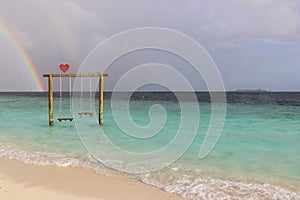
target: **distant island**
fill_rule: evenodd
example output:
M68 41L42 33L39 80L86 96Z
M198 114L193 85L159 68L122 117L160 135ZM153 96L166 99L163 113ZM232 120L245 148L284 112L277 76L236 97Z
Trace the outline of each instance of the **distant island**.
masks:
M260 88L258 89L237 89L236 92L271 92L271 90L265 90Z

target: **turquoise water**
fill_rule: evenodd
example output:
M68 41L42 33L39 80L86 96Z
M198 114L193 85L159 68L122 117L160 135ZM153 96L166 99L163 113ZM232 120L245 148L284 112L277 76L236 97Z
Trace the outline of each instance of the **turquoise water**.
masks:
M264 96L249 98L249 94L240 94L236 97L232 94L228 94L227 112L225 124L221 136L212 152L205 159L198 159L199 150L207 130L211 115L210 102L200 101L200 120L198 132L191 146L178 160L167 167L155 172L140 174L124 174L161 188L169 192L173 192L190 199L300 199L300 106L296 105L299 100L298 94L265 94ZM59 122L55 119L55 126L48 127L48 105L47 96L36 93L18 94L12 93L8 94L0 93L0 156L7 157L39 165L76 166L92 169L99 173L110 174L117 174L114 170L109 169L95 159L84 147L77 132L76 123L86 124L85 131L79 135L86 135L92 140L96 140L97 136L93 130L97 129L97 118L84 117L81 119L76 115L76 122ZM181 120L180 109L178 102L171 99L166 100L160 99L139 98L130 100L130 113L132 118L139 126L146 126L151 120L148 112L151 105L160 104L165 108L167 115L166 123L159 134L147 140L133 138L125 134L116 124L110 106L110 99L106 100L104 106L104 118L105 122L102 128L109 139L119 147L128 151L143 153L154 151L167 145L174 136ZM125 162L106 159L118 152L109 151L105 154L106 166L113 162L125 168ZM63 98L64 115L68 117L69 98ZM58 118L59 99L55 98L54 112ZM154 117L159 117L160 112L153 112ZM189 132L189 124L184 129ZM120 99L119 106L124 100ZM122 106L115 108L122 110Z

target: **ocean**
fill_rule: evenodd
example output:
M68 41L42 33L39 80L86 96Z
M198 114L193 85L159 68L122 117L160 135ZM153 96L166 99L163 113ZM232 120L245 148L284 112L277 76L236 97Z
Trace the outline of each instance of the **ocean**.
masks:
M226 114L225 123L221 134L216 144L208 156L200 160L198 155L211 119L211 105L209 94L205 92L197 93L198 102L191 101L187 98L184 103L188 105L197 103L199 107L200 120L196 134L192 142L178 159L169 163L163 168L149 172L141 173L138 163L127 163L129 158L123 156L118 160L118 150L102 149L105 145L102 140L109 139L118 149L122 149L127 152L139 153L143 155L164 148L174 138L182 120L180 105L174 94L169 92L140 92L134 93L129 102L130 117L139 126L151 130L157 131L158 135L151 135L146 131L134 136L120 128L114 117L114 113L123 113L127 100L120 96L115 107L111 108L111 93L105 93L104 110L104 124L101 128L106 135L102 139L98 135L99 126L97 122L97 98L90 104L88 93L81 101L75 94L73 107L75 111L79 101L83 102L85 110L94 112L94 117L86 116L81 117L74 111L75 122L58 122L57 119L60 115L60 103L59 94L54 94L54 106L55 120L53 128L48 126L48 102L47 93L30 92L18 93L0 93L0 156L38 165L45 165L81 167L93 170L98 173L112 175L123 175L131 177L189 199L300 199L300 93L294 92L227 92L227 102L219 102L226 103ZM68 92L65 92L62 99L62 116L66 117L70 116ZM119 122L129 131L135 129L127 121L127 115L118 114ZM180 128L189 136L190 127L195 125L188 119L186 125ZM147 128L147 124L164 122L162 128L158 130L151 126ZM156 110L158 104L163 107L167 117L162 119L160 109ZM161 159L168 160L168 155L163 154ZM180 142L188 143L183 137ZM159 163L154 157L153 163ZM114 169L125 169L120 172ZM96 151L97 156L92 154Z

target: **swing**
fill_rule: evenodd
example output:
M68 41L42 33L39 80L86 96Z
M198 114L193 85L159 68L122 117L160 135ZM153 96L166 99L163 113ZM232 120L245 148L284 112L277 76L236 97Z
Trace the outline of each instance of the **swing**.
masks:
M90 94L89 99L90 111L83 111L83 76L81 79L81 87L80 102L80 109L81 111L77 113L81 116L79 117L82 118L82 116L86 115L90 115L88 116L92 117L94 113L92 111L92 86L91 77L90 80L89 86L90 88Z
M71 82L71 77L69 77L69 91L70 107L70 117L62 117L62 78L60 75L60 100L59 115L58 121L60 122L63 121L73 121L72 112L72 97Z

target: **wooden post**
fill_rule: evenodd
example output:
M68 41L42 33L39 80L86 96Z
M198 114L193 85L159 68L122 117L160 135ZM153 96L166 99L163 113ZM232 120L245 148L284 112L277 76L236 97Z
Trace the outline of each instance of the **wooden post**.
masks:
M53 116L53 97L52 82L52 75L49 75L48 80L48 96L49 100L48 98L49 108L49 126L53 126L54 121Z
M103 123L103 96L104 80L104 76L101 75L100 77L99 84L99 124L102 125Z

